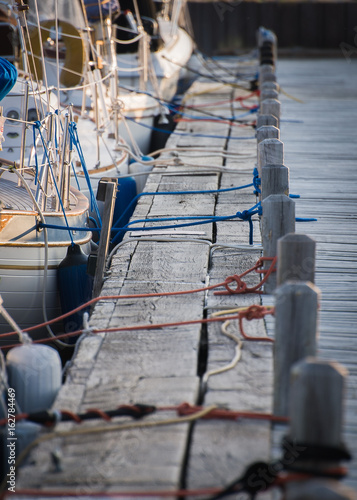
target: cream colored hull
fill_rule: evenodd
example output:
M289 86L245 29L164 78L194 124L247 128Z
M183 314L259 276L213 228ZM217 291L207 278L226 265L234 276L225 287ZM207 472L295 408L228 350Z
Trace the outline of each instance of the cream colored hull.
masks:
M57 287L57 268L66 255L68 246L72 243L68 230L48 229L40 231L36 230L36 223L39 217L35 211L3 210L0 213L1 228L0 233L0 293L5 308L22 329L36 325L44 321L43 303L43 292L45 288L47 317L50 319L60 315L59 297ZM66 213L69 227L87 227L88 207L88 200L78 191L72 190L72 208ZM91 232L71 231L73 241L81 246L84 253L89 254L90 248ZM63 214L56 212L44 212L46 224L65 226ZM5 333L13 330L0 315L0 332ZM48 239L47 252L48 256L46 264L46 251L45 234L46 230ZM6 343L6 339L0 339L0 345ZM30 335L34 338L39 337L36 332Z

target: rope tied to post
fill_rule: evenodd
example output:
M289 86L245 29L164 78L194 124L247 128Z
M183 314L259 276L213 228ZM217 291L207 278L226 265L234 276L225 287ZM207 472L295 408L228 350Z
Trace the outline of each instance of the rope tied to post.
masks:
M255 167L253 171L253 185L255 190L254 194L257 195L261 193L261 187L260 189L261 183L261 178L260 180L258 169Z
M214 292L214 295L228 295L244 293L264 293L260 290L258 290L266 281L272 273L272 272L276 272L276 265L277 257L260 257L256 263L253 267L244 272L239 275L235 274L227 277L223 285L227 289L224 291L218 291ZM264 278L260 282L260 283L252 287L248 287L246 283L241 278L245 276L254 271L260 274L265 274ZM268 269L262 269L262 267L266 261L272 261ZM236 283L236 287L232 289L229 285L232 283Z
M236 217L242 219L240 220L247 221L249 224L249 244L252 245L253 243L253 225L252 216L258 214L258 215L262 215L262 209L261 202L258 202L258 203L249 209L242 212L238 212L236 213Z
M243 325L243 319L250 321L254 319L263 319L267 314L274 315L275 309L273 308L268 308L264 306L258 305L252 305L243 311L239 312L238 317L239 328L241 334L245 340L252 340L256 341L260 340L264 341L273 342L275 340L268 337L250 337L245 333Z

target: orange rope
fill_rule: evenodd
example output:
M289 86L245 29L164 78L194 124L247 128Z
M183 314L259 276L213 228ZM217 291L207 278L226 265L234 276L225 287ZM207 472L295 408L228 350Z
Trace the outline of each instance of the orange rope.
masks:
M252 126L252 123L234 123L233 121L225 120L221 120L206 118L208 119L199 118L195 119L183 118L175 118L174 122L193 122L197 121L206 122L214 122L220 124L226 124L234 126L241 127Z
M89 301L66 313L53 319L23 330L25 332L29 332L46 326L62 320L81 310L90 306L101 300L109 300L130 299L171 296L181 295L208 291L222 286L226 287L226 291L220 292L215 292L215 295L221 295L245 293L262 293L257 291L265 282L269 276L275 269L276 257L273 258L261 257L253 267L238 275L229 276L223 282L213 285L196 289L172 292L162 292L135 294L117 295L101 296L94 298ZM246 283L240 279L252 271L265 274L265 276L258 285L248 288ZM160 328L168 326L176 326L188 324L192 324L192 322L183 322L179 323L169 323L157 325L152 325L129 327L125 327L124 330L129 330ZM81 329L77 332L73 332L56 336L58 339L79 334L83 332ZM268 270L264 270L260 269L266 260L272 260L271 264ZM0 338L5 338L17 333L13 331L8 333L0 334ZM107 330L96 330L96 333L110 331L121 331L119 329ZM235 289L230 288L229 284L236 281L237 285ZM238 319L237 315L235 317L225 319ZM198 322L204 322L210 320L198 320ZM1 347L7 349L12 346Z
M289 422L290 418L283 416L279 416L267 413L231 410L227 409L214 409L200 418L204 419L235 420L246 419L267 420L267 421L284 423ZM155 411L175 411L178 416L184 416L193 415L205 409L203 406L198 406L192 405L186 402L180 403L182 404L172 406L152 407L154 409L149 413L137 415L141 417L151 414ZM68 417L74 422L79 424L88 419L83 420L80 415L65 409L63 410L59 410L59 414L63 416ZM91 413L108 422L112 420L112 417L102 410L97 408L87 408L85 413ZM18 414L15 419L19 421L28 419L31 421L33 415L29 414ZM118 408L127 408L131 410L136 410L138 405L122 405ZM7 417L0 420L0 426L6 425L8 421ZM42 425L49 426L56 425L52 420L49 424L45 419ZM60 422L64 419L60 418ZM119 415L114 415L115 417ZM124 416L128 415L120 415Z
M237 97L232 99L227 99L215 102L203 103L202 104L184 105L183 107L190 109L192 108L192 109L204 107L208 107L225 104L228 103L232 103L237 101L242 103L244 101L255 96L259 96L260 92L259 90L252 92L246 96ZM244 106L244 109L251 109L256 107L257 106L250 107Z
M81 492L77 490L57 490L23 489L18 489L13 493L9 491L4 492L1 496L1 500L8 496L12 495L44 497L52 498L63 497L69 498L72 497L130 497L157 497L161 498L170 497L183 497L209 495L213 495L218 494L223 491L221 487L208 487L208 488L169 490L145 491L93 491ZM278 475L269 487L269 489L276 487L282 487L291 482L304 481L320 477L310 473L290 472L290 473ZM325 470L326 474L337 474L346 475L346 468L342 467ZM235 493L233 488L232 493Z
M238 317L240 332L244 339L252 341L252 340L257 341L265 341L274 342L274 340L269 337L251 337L246 334L244 330L243 323L243 319L250 321L254 319L262 319L269 314L273 315L275 310L271 308L267 308L264 306L257 305L253 305L249 307L248 306L247 310L239 312Z
M229 420L250 419L266 420L274 422L289 422L289 418L284 416L279 416L265 413L253 412L241 411L237 411L225 409L213 409L212 411L202 417L202 419L220 419ZM189 403L183 403L176 407L170 407L176 410L179 416L184 416L193 414L203 410L203 407L190 405ZM166 410L171 408L169 407L162 407L157 410Z

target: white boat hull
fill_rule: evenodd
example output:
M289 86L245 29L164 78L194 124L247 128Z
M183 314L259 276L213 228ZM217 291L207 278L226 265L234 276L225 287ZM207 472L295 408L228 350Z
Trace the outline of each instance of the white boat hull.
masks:
M156 52L151 53L153 67L157 78L159 90L159 97L166 101L171 101L176 93L179 79L184 77L186 72L185 68L192 54L193 48L193 42L191 38L183 29L179 28L174 36L171 36L170 30L172 26L170 22L159 21L160 30L164 43L164 47ZM139 66L137 54L132 53L126 54L117 54L117 63L120 83L125 86L133 88L140 88L140 74L137 70L129 71ZM157 93L149 80L147 83L147 90L156 95Z
M45 288L45 299L47 317L51 319L61 314L57 284L57 271L59 263L66 257L67 249L72 241L67 230L50 229L36 230L36 224L39 215L34 211L6 210L0 211L0 293L5 308L22 329L38 325L44 321L43 300L43 292ZM88 200L78 191L72 190L72 198L76 203L66 214L69 227L88 227ZM70 231L75 244L79 244L85 254L89 254L91 245L91 232ZM49 224L65 226L64 216L58 212L44 212L45 222ZM0 334L13 330L0 315ZM45 231L48 237L48 256L46 265L46 254ZM36 331L30 335L35 338L44 335ZM0 345L9 344L8 340L1 338Z

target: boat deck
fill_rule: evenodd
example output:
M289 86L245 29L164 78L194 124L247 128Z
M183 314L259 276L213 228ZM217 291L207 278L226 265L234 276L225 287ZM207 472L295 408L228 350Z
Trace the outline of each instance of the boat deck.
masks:
M17 185L17 177L13 173L14 180L7 179L2 177L0 181L0 197L1 205L2 209L10 210L23 211L32 211L34 207L33 206L33 202L28 193L26 189Z
M93 408L110 410L124 404L144 403L157 406L156 413L141 420L117 419L112 422L61 423L32 453L30 461L18 472L17 487L59 491L66 497L72 492L85 495L103 492L141 492L170 491L175 498L179 489L207 488L204 497L238 477L252 461L270 459L273 438L269 422L253 420L227 421L178 419L174 410L179 404L223 405L233 409L270 413L272 403L272 343L265 341L239 343L226 334L237 334L235 324L195 323L217 312L261 303L258 294L216 296L213 290L185 295L132 298L127 295L191 290L223 282L227 276L241 273L252 267L260 255L259 220L254 216L254 248L248 245L248 223L237 219L168 230L161 234L140 236L134 231L128 233L113 257L110 271L102 291L103 299L96 305L89 326L102 332L82 338L54 407L80 412ZM277 76L283 90L301 102L282 94L281 138L285 148L285 163L290 169L290 192L302 195L296 202L296 216L301 217L318 217L318 222L301 223L295 231L312 235L317 241L317 264L316 283L322 292L319 345L319 356L342 362L349 370L346 406L345 441L352 454L357 455L356 403L357 371L355 330L356 308L356 163L357 144L353 122L357 105L357 91L353 82L356 71L356 60L279 60ZM199 121L181 121L177 129L182 135L171 135L166 147L175 148L175 157L170 151L162 155L162 163L149 178L146 191L212 190L250 184L256 159L256 141L251 128ZM134 215L135 219L158 219L155 227L168 225L162 218L184 216L225 216L251 208L257 200L251 187L240 191L169 196L142 196ZM190 90L189 104L215 102L208 110L227 117L244 112L235 98L245 96L248 92L199 81ZM248 334L264 337L272 331L272 321L255 320L245 326ZM346 483L357 489L356 463L354 459ZM193 149L209 146L226 156L208 156ZM259 282L257 273L246 278L249 287ZM174 158L183 162L182 167L168 164ZM238 363L222 371L234 358ZM257 100L253 97L245 103L252 104ZM271 498L268 493L258 498Z

